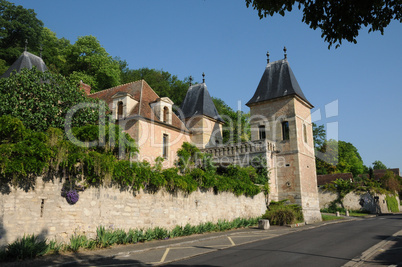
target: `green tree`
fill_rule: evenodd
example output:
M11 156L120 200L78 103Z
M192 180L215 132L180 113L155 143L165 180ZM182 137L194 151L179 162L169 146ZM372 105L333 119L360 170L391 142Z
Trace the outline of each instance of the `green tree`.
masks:
M216 108L218 112L225 121L222 131L223 137L223 144L242 142L251 140L251 134L249 120L249 113L245 113L241 111L235 111L230 107L221 99L212 97L213 101Z
M100 44L96 37L92 36L84 36L78 38L78 39L67 52L67 65L68 63L67 73L69 74L75 71L94 77L93 78L96 82L97 87L92 89L97 91L113 87L119 85L121 82L121 74L119 62L112 58ZM86 83L90 83L90 81L84 81ZM79 81L74 81L74 83L79 83Z
M48 72L43 73L34 68L30 70L24 69L19 73L12 75L8 78L0 79L0 115L10 115L21 120L27 128L38 131L46 131L49 127L60 128L64 128L65 118L67 113L72 106L81 103L98 103L98 100L90 99L74 85L70 83L61 75ZM74 125L78 125L95 124L99 118L97 109L84 108L79 110L74 116L72 121ZM101 101L101 105L105 105Z
M342 173L350 172L355 176L359 175L357 174L362 174L364 170L362 158L358 152L357 148L350 143L342 141L338 141L339 157L339 161L337 165L336 166L338 171Z
M303 14L302 22L306 23L311 28L315 30L319 28L322 33L321 37L328 43L330 48L335 43L337 48L341 45L343 40L350 42L357 43L356 37L358 36L360 28L364 27L368 27L368 31L380 31L382 35L384 30L393 19L402 22L402 2L391 0L372 0L356 1L354 0L340 1L319 0L321 1L301 0L246 0L247 7L251 6L258 11L260 19L267 16L272 16L277 13L284 16L286 12L291 12L295 6L302 10Z
M43 26L43 22L36 18L36 13L31 9L26 9L19 5L17 6L5 0L0 0L0 58L6 61L9 66L20 56L26 44L25 41L28 40L28 46L31 51L38 51Z
M373 165L373 169L375 170L379 170L388 169L385 165L386 164L384 164L380 161L375 161L371 164Z
M326 132L324 128L324 125L318 125L314 123L312 123L313 132L314 146L317 149L323 148L322 147L326 139Z
M66 67L67 59L67 52L71 49L71 45L70 41L64 38L57 38L56 34L49 29L44 27L42 31L42 38L41 44L43 48L42 57L47 66L51 71L65 75L67 75L68 71Z

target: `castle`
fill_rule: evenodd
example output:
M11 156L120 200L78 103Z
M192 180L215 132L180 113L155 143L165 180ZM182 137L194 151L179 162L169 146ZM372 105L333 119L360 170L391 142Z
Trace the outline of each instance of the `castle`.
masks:
M304 95L290 67L285 51L284 59L273 62L268 62L259 84L253 96L246 104L250 109L251 142L223 144L222 129L225 122L218 113L209 93L205 82L190 86L181 108L177 109L168 97L160 97L152 89L145 80L135 81L91 94L89 85L81 83L81 87L89 97L101 99L107 103L112 113L112 118L138 143L139 151L136 160L154 163L157 157L164 157L164 167L173 167L177 159L176 153L184 142L190 142L205 152L211 154L215 162L222 164L252 165L252 159L258 157L263 159L270 173L270 199L276 201L286 199L290 202L301 205L306 222L321 221L319 208L312 126L310 109L314 108ZM41 70L47 70L41 58L25 51L4 75L25 67L30 68L34 66Z

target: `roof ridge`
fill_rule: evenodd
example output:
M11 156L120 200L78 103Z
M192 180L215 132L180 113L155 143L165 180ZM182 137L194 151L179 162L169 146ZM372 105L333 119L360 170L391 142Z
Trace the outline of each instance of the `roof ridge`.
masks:
M106 89L90 94L89 96L92 95L94 95L101 92L109 91L116 88L126 85L133 84L139 82L144 81L142 78L141 80L133 81L128 83L122 84Z

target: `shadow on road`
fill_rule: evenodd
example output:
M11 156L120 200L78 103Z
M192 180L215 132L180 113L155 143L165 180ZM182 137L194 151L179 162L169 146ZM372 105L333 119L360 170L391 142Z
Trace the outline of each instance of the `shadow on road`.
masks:
M50 255L32 260L19 261L9 262L1 262L1 267L22 267L57 266L61 266L65 267L70 266L152 266L136 260L129 259L125 260L120 258L118 259L115 257L106 257L101 254L93 254L89 255L84 253L76 253L72 254Z

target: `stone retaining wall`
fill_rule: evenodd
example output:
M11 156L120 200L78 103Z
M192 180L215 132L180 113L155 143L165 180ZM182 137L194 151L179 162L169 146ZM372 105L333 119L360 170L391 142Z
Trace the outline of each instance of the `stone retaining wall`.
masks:
M371 212L372 213L386 213L390 212L387 207L386 201L385 199L386 195L375 195L379 197L378 201L375 201L374 196L368 193L359 193L351 192L346 195L343 201L345 208L351 210L358 210L363 209ZM319 194L320 209L328 208L331 202L337 199L337 195L334 193L325 191L321 188L318 190ZM400 198L397 197L398 203Z
M25 234L35 234L52 240L67 241L73 233L80 233L85 234L89 237L96 237L96 227L102 225L108 228L120 229L139 228L145 229L158 226L170 229L177 225L184 225L188 223L194 225L207 221L216 222L223 219L232 220L238 217L248 218L260 216L266 211L265 198L262 192L252 198L243 196L236 197L234 194L225 192L216 194L212 191L203 192L197 191L187 195L180 192L174 195L163 190L154 194L142 192L135 194L130 191L122 191L116 187L110 187L90 188L80 193L79 201L73 205L68 204L65 198L61 197L62 182L44 182L38 177L35 189L26 193L20 189L12 189L10 194L0 195L0 246L10 243Z

